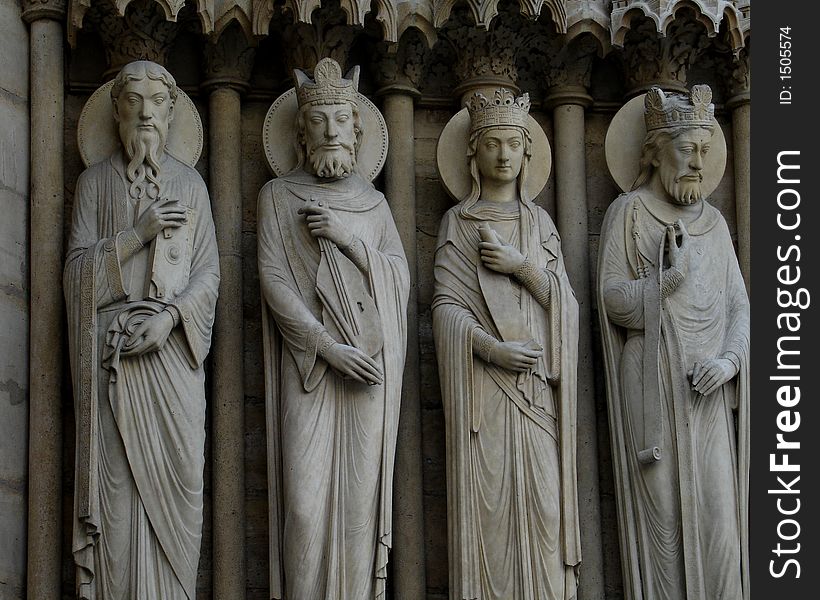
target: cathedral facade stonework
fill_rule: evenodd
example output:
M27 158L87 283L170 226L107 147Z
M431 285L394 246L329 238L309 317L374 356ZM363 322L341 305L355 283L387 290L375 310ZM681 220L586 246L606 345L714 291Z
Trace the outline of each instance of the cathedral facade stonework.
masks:
M500 87L530 98L529 114L548 137L548 180L531 200L555 225L567 279L578 305L575 463L581 566L577 573L577 599L632 598L622 557L617 466L610 431L596 268L605 214L623 187L609 172L607 133L620 108L656 85L667 92L686 93L699 83L711 86L715 125L724 135L726 166L708 200L725 224L747 293L750 288L750 0L284 0L4 0L0 5L4 55L0 67L0 195L4 210L0 229L0 503L0 599L74 598L77 581L72 546L77 421L63 277L78 183L87 159L78 138L98 135L80 118L90 97L131 61L148 60L167 68L202 123L193 135L203 151L193 166L207 187L215 231L220 277L210 351L204 362L206 407L200 555L192 588L199 599L271 600L271 495L266 406L265 316L259 270L258 195L273 176L268 148L294 140L267 126L270 106L292 86L294 69L311 74L321 59L332 58L345 74L358 65L357 91L381 113L387 131L383 144L365 127L363 143L385 166L371 183L386 199L409 270L405 354L392 481L392 518L390 548L383 590L386 598L438 600L453 598L448 549L448 481L446 411L433 324L437 238L442 221L456 203L442 182L436 148L448 122L477 91L489 97Z

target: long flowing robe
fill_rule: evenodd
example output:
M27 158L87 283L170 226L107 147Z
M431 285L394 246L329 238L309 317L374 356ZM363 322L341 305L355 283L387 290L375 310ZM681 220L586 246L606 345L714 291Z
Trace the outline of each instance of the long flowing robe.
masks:
M456 600L568 600L576 596L578 566L581 562L576 477L576 427L578 307L565 272L558 234L547 213L530 202L521 202L511 214L503 215L492 209L472 212L477 218L462 218L457 205L445 215L440 230L435 260L435 286L433 320L446 423L450 597ZM508 242L514 245L549 277L549 297L544 306L509 276L490 271L481 262L478 248L480 223L504 218L513 225ZM473 336L478 328L500 341L536 341L545 351L537 365L528 373L518 374L492 365L473 353Z
M142 205L129 197L122 155L118 153L86 170L78 179L64 278L75 403L76 445L73 551L77 569L78 598L90 600L137 598L144 600L193 600L201 536L205 428L205 399L203 362L209 349L219 277L218 257L207 189L196 171L166 154L161 172L164 193L188 208L188 222L183 228L188 243L179 255L176 285L167 291L164 302L145 298L144 277L152 272L149 246L126 259L124 232L133 227ZM119 352L137 325L169 304L176 307L182 319L159 350L138 356L124 356Z
M684 215L680 209L639 190L620 196L608 209L602 229L598 270L600 319L604 345L609 411L626 597L631 600L701 600L706 599L745 600L749 599L747 530L749 446L749 303L726 223L718 211L705 201L689 223L684 217L691 244L688 275L669 296L662 293L666 228ZM698 397L686 375L697 362L730 355L740 368L737 376L706 397ZM647 464L638 461L638 452L649 444L658 446L661 459Z
M328 183L299 170L270 182L260 191L258 206L258 257L263 306L268 441L271 598L293 600L365 600L384 597L389 549L392 543L392 483L402 379L406 346L406 313L409 290L409 272L400 239L384 196L358 175ZM322 304L316 289L322 254L298 210L313 198L333 209L349 231L361 241L367 256L367 273L358 272L379 313L384 347L374 358L383 370L384 384L370 386L340 376L317 353L318 334L324 329ZM337 260L349 260L339 252Z

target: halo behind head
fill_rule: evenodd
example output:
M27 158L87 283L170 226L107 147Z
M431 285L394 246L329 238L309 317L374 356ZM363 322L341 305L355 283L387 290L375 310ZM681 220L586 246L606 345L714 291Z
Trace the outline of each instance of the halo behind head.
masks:
M647 132L645 117L646 94L642 94L630 100L617 112L610 125L606 135L605 148L606 161L611 175L622 191L630 191L640 171L640 161L643 147ZM708 197L718 186L725 170L727 151L725 138L721 128L714 122L714 127L711 148L704 160L702 190L704 198ZM692 128L705 127L699 123L691 123ZM691 127L688 123L682 127Z
M467 108L463 108L451 118L440 135L436 150L436 163L441 182L451 197L458 202L468 197L472 188L472 182L467 152L471 131L471 119ZM535 199L547 184L551 168L551 151L548 139L543 129L531 115L526 115L526 127L532 139L531 157L523 187L530 199ZM508 127L511 125L495 124L492 127Z
M292 170L298 163L296 148L293 143L296 137L296 126L298 106L296 88L291 88L274 101L266 115L263 127L263 144L268 163L275 176L281 176ZM383 167L386 159L388 146L388 136L387 127L383 117L374 104L362 94L356 92L356 103L365 135L357 151L356 162L356 170L364 178L371 182L377 176Z

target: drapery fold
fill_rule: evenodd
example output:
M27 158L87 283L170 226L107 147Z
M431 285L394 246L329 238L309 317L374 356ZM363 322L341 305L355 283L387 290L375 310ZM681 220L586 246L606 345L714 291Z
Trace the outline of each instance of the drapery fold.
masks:
M576 450L578 307L564 269L557 232L547 214L527 201L518 207L519 239L508 240L549 276L551 288L548 306L540 306L524 287L516 288L507 276L488 271L481 263L478 251L480 219L460 218L457 206L446 214L441 226L436 255L433 322L446 424L450 585L452 597L461 599L519 597L523 599L574 598L581 559L575 458ZM501 330L508 326L540 344L545 352L531 372L516 374L487 363L473 353L473 333L479 328L501 341L528 341ZM497 555L517 566L507 575L495 575L487 557ZM495 517L508 523L499 543L491 532ZM492 458L499 455L516 458L507 466L499 466ZM509 314L501 315L493 310L517 312L518 324L509 325ZM517 558L494 547L506 543ZM504 290L488 301L492 289ZM497 472L509 472L512 476L499 478ZM544 489L558 490L555 495L545 494Z

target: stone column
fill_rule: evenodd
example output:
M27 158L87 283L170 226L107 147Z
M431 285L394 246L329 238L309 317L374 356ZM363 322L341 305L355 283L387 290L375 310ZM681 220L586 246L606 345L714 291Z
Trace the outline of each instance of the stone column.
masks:
M562 251L569 278L579 305L577 428L577 459L579 511L581 524L582 574L579 580L579 600L588 600L604 598L604 577L598 461L597 420L592 335L592 308L594 297L590 290L591 273L589 255L589 240L585 153L585 110L594 100L586 93L593 56L598 44L590 37L577 40L559 51L548 70L549 91L544 104L553 110L553 154L556 191L556 223L561 239Z
M389 134L389 147L385 167L385 193L404 248L410 271L411 284L408 304L407 327L407 348L403 381L394 478L392 572L395 598L426 598L426 570L424 540L421 401L419 395L419 383L420 379L417 293L418 289L416 222L414 113L414 101L420 94L411 81L398 73L395 54L390 53L379 62L381 76L377 78L382 86L376 94L382 98L382 107Z
M213 596L215 600L231 600L245 597L246 578L245 533L243 338L242 210L241 177L241 94L247 90L254 52L236 28L230 28L214 43L208 42L206 53L206 78L202 86L209 94L209 188L220 260L221 279L213 332L212 361L212 394L209 408L212 420L213 558Z
M30 198L30 278L29 441L27 594L29 598L61 598L62 499L61 476L63 380L65 328L62 278L63 262L64 202L63 158L64 96L64 48L63 23L65 16L65 0L31 0L24 3L23 19L30 24L31 189Z
M734 175L737 228L737 240L739 264L749 293L751 269L750 264L750 120L751 107L750 103L751 81L748 50L743 50L735 65L730 86L731 96L726 104L732 113Z

